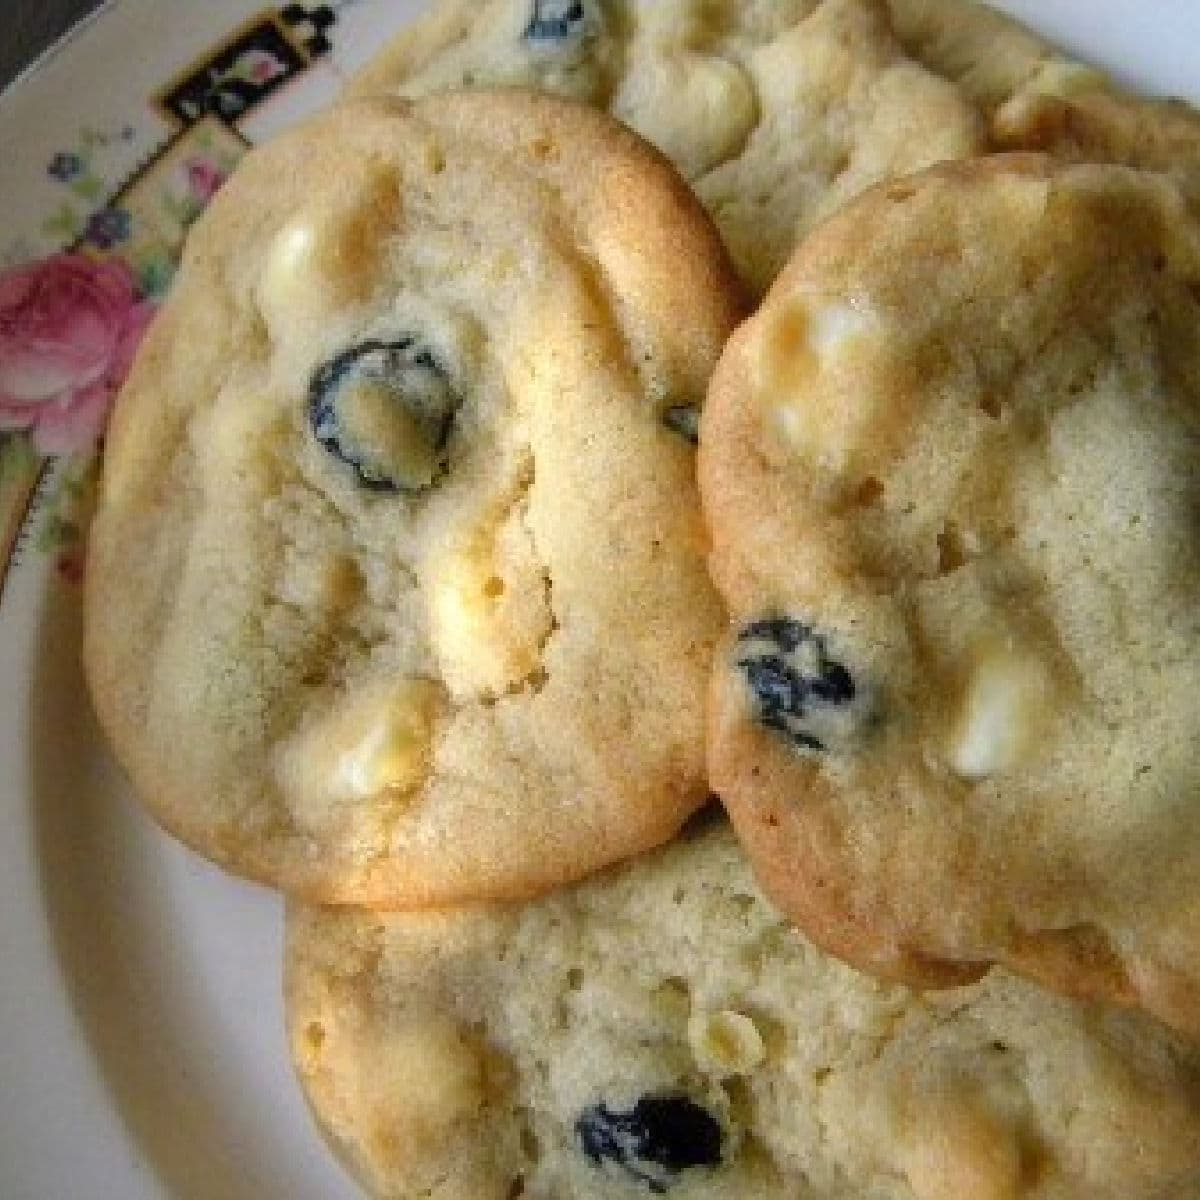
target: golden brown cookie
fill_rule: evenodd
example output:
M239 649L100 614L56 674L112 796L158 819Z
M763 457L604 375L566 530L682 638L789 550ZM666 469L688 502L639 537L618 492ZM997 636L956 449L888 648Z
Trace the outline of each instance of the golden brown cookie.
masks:
M1180 100L1143 97L1130 93L1093 66L1077 60L1016 21L973 0L887 0L894 27L908 54L958 86L986 115L990 148L1003 151L1040 151L1071 161L1112 163L1168 173L1194 204L1200 205L1200 114Z
M712 572L732 614L730 639L719 654L710 698L709 769L769 893L821 944L870 971L924 985L948 985L1002 963L1064 992L1141 1006L1187 1030L1200 1030L1200 831L1197 691L1200 687L1200 539L1200 239L1180 193L1162 176L1109 166L1064 166L1037 157L1001 157L942 167L874 190L830 220L803 245L760 309L730 341L715 375L701 426L700 483L713 538Z
M998 149L1046 152L1066 161L1111 163L1165 173L1184 194L1192 208L1200 213L1200 115L1190 105L1178 100L1149 99L1113 91L1090 91L1064 96L1036 92L1015 97L996 112L992 124L992 138Z
M1063 97L1112 87L1102 71L1078 60L1011 17L975 0L886 0L894 29L907 51L919 61L958 86L989 116L1013 97L1039 95Z
M740 290L716 233L686 187L660 155L605 114L556 98L511 92L349 104L252 153L196 228L172 292L116 408L87 568L85 660L99 716L140 797L170 831L228 868L316 898L391 906L536 892L668 839L707 795L703 758L703 690L723 615L707 578L689 429L721 345L741 312Z
M655 1195L694 1200L1185 1200L1200 1188L1200 1053L1150 1018L1077 1004L999 971L977 984L925 997L865 976L820 952L764 901L728 828L718 826L532 904L390 915L293 907L288 916L286 997L291 1051L306 1097L331 1145L371 1195L389 1200L642 1200Z

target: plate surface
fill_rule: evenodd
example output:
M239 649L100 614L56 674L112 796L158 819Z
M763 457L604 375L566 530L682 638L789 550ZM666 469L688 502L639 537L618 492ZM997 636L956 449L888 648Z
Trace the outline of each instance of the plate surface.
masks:
M89 416L83 405L70 420L17 435L0 431L0 988L0 1195L7 1200L153 1200L348 1199L358 1194L329 1156L308 1120L286 1056L279 982L281 908L276 896L223 876L164 837L133 803L97 736L79 675L79 529L92 477ZM184 230L246 148L325 104L381 41L420 12L425 0L363 0L269 7L243 0L113 0L0 97L1 279L24 264L48 288L65 266L54 254L80 247L112 254L119 286L107 318L127 329L166 288ZM1101 23L1092 0L1009 0L1001 5L1137 87L1200 100L1200 7L1191 0L1109 0Z

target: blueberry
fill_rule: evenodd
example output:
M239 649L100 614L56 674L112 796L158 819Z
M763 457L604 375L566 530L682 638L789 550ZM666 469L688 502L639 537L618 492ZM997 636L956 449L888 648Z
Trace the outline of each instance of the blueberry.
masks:
M641 1097L629 1112L611 1110L602 1102L585 1109L576 1120L575 1129L584 1153L595 1167L611 1161L654 1194L664 1194L675 1181L674 1177L687 1168L719 1165L721 1161L722 1126L709 1112L685 1096L678 1094L649 1094Z
M565 41L582 33L586 23L586 13L584 0L533 0L531 19L524 31L524 37L531 41Z
M826 639L805 623L785 617L756 621L744 627L738 635L736 661L755 700L759 722L786 735L798 747L814 751L827 751L832 743L844 741L854 731L861 706L860 692L846 666L829 655Z
M416 337L405 335L392 342L370 340L346 350L318 369L309 386L309 420L314 437L332 456L352 466L363 486L374 490L416 492L431 486L445 465L445 450L460 398L454 393L445 369Z
M693 444L698 444L699 438L699 430L700 408L695 404L683 404L673 406L666 409L663 415L663 422L667 427Z

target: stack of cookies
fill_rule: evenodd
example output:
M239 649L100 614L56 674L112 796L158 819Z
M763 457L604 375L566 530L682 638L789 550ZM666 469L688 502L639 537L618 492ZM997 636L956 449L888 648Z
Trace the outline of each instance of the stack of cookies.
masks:
M365 71L338 107L251 154L195 229L171 297L145 344L115 412L88 559L85 662L98 714L139 796L167 829L224 867L287 892L286 986L292 1055L319 1127L370 1195L395 1199L1195 1200L1200 1185L1200 341L1200 118L1182 106L1139 99L971 0L444 0Z

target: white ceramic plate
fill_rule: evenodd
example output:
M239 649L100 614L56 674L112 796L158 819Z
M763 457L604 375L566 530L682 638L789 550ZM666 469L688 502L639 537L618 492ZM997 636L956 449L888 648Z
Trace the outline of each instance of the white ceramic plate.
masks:
M164 837L134 805L97 737L79 673L78 523L91 472L87 451L87 405L30 433L0 433L0 1197L4 1200L160 1200L165 1196L199 1200L339 1200L357 1193L328 1155L308 1121L286 1057L279 986L280 906L275 896L220 874ZM154 297L165 288L184 227L244 149L326 102L376 45L424 7L423 0L358 0L268 8L243 0L113 0L0 98L0 304L13 278L53 289L66 265L46 257L79 244L115 255L101 318L118 333L136 322L133 293ZM1200 99L1200 5L1193 0L1006 0L1007 8L1138 87ZM62 361L63 387L85 366Z

